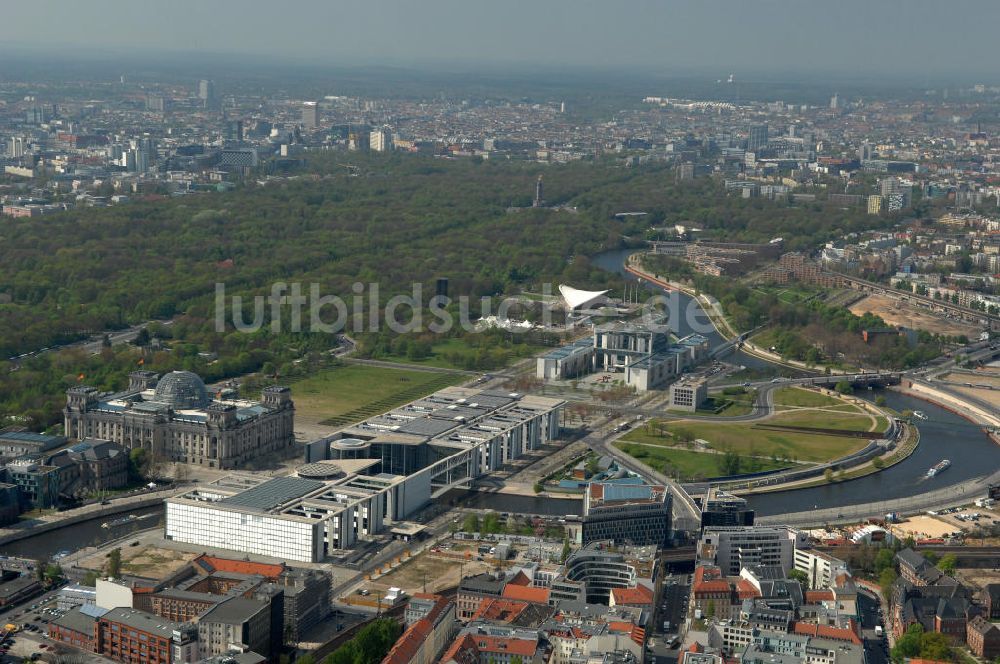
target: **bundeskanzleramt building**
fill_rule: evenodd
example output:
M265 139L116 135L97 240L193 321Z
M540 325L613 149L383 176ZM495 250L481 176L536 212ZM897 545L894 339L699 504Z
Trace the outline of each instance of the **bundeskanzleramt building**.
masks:
M546 380L569 380L596 372L619 374L625 384L641 392L662 386L688 369L706 360L709 355L709 341L696 333L677 339L666 329L666 325L651 325L635 322L616 321L612 323L593 326L594 334L548 352L536 360L536 377Z
M591 483L585 492L582 525L582 540L585 545L591 542L611 540L618 544L666 546L670 535L672 498L667 488L661 485L631 485L604 483Z
M286 448L294 443L294 409L289 388L276 386L264 388L261 403L233 398L211 398L201 378L192 372L175 371L160 377L148 370L130 373L130 387L121 393L103 394L90 386L78 386L68 390L64 418L66 435L72 439L97 438L117 443L129 449L144 448L163 460L224 469L236 468L248 461Z

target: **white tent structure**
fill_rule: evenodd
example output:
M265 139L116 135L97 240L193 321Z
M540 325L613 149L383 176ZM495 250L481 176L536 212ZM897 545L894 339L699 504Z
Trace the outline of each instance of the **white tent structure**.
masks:
M568 309L573 310L586 309L604 298L608 290L598 291L587 291L576 289L567 285L559 284L558 289Z

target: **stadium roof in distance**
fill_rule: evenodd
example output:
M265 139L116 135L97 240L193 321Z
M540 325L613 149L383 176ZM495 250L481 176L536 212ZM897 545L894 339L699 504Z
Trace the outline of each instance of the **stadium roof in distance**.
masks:
M603 299L609 290L597 291L583 291L563 284L559 284L558 288L566 304L569 309L581 309L586 308Z

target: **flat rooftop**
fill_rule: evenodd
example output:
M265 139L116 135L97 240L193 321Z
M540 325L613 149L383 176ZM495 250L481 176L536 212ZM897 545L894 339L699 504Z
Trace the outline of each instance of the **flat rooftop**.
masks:
M593 506L599 506L611 503L627 504L652 503L663 503L667 492L665 487L661 485L656 485L605 483L591 483L588 492L588 502Z
M174 622L146 612L128 608L116 608L105 613L102 619L126 625L142 631L154 634L162 638L171 639L174 630L180 628L181 623Z
M262 512L271 510L283 504L302 497L326 486L324 482L293 477L280 477L268 480L263 483L224 499L220 502L230 506L237 506Z

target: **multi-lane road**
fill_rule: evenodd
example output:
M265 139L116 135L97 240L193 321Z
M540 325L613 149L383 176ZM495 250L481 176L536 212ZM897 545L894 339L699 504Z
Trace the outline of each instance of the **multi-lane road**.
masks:
M51 352L74 348L80 348L89 354L98 354L104 346L105 338L112 345L118 345L134 341L142 330L149 326L154 320L119 330L109 330L92 336L88 339L70 343L51 346L28 352L7 359L17 364L32 357ZM172 320L158 321L167 326L174 324Z

